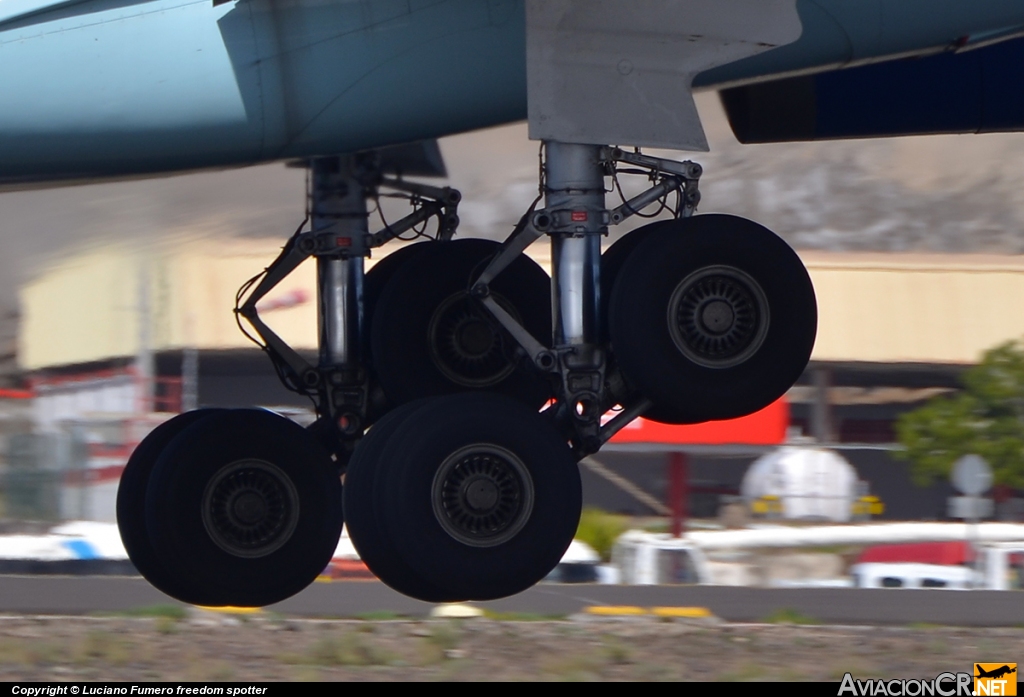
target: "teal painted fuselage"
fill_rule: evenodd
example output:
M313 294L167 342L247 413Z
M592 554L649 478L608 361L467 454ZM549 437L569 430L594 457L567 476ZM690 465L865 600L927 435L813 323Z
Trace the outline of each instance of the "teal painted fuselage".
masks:
M35 0L0 0L0 184L22 185L51 180L120 177L340 153L446 135L523 119L527 112L524 5L521 0L239 0L215 6L208 0L91 0L58 3ZM803 33L797 42L697 76L696 87L708 88L941 50L1024 30L1024 4L1017 0L798 0Z

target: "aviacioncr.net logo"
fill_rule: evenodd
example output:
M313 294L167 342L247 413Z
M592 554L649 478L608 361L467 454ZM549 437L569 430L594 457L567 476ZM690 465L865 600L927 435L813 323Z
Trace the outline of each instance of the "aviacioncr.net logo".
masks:
M845 673L837 696L850 695L858 697L873 697L881 695L896 697L970 697L974 694L972 682L974 676L970 673L959 673L945 672L930 680L914 679L898 679L884 680L878 679L860 680L854 679L850 673Z
M1017 692L1017 663L974 663L974 687L973 694L980 697L998 696L1005 697L1015 696Z

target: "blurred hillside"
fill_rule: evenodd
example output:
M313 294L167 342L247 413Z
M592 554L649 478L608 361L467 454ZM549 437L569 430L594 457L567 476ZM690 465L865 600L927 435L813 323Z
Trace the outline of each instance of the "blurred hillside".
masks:
M755 219L783 235L794 247L833 250L1021 254L1024 247L1024 136L1016 134L969 135L743 146L735 141L715 94L702 94L697 97L711 147L711 153L658 153L668 157L689 157L704 165L701 212L727 212ZM525 124L446 139L443 145L454 184L462 188L467 200L462 204L464 224L476 234L500 236L536 194L537 144L527 141Z

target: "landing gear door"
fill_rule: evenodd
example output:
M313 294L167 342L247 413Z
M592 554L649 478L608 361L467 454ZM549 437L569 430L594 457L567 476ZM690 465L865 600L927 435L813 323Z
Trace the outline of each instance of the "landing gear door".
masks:
M529 135L531 139L593 144L619 144L705 151L709 148L692 97L691 80L700 72L795 41L802 31L794 0L527 0L527 60Z

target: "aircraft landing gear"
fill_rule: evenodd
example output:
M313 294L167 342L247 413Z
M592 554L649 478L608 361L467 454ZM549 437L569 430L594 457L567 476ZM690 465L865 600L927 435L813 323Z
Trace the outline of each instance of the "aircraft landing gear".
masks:
M537 368L558 377L556 416L579 457L595 451L620 428L638 415L669 423L693 423L747 415L777 400L796 381L809 359L816 331L816 305L811 281L799 258L781 238L754 222L727 215L692 216L699 199L700 166L595 146L546 143L545 184L546 207L526 219L504 245L504 251L482 273L472 291L533 358ZM514 255L544 232L552 238L554 341L549 350L488 298L489 284ZM599 260L599 240L609 224L618 223L650 203L665 199L676 192L675 218L643 226L621 239ZM618 188L618 170L622 163L647 170L654 186L612 210L604 208L605 178L610 175ZM600 417L618 404L623 411L603 426Z
M805 367L815 338L816 312L813 287L797 255L779 238L758 224L724 214L694 217L701 167L609 147L548 142L542 175L543 209L530 208L505 242L453 240L459 192L385 177L376 154L319 159L310 163L310 232L296 232L277 260L240 290L236 314L252 326L286 386L313 399L319 419L308 431L270 413L251 410L217 411L179 417L149 436L128 468L118 506L126 547L142 572L164 591L189 602L263 605L300 591L326 564L338 540L343 502L351 539L372 572L400 592L432 602L502 597L526 589L553 570L575 534L582 502L577 460L597 450L637 415L672 423L688 423L750 414L780 397ZM316 366L307 362L260 320L255 304L309 256L317 258L320 350ZM414 212L377 233L368 233L367 202L384 186L404 193ZM405 247L364 274L363 261L375 247L434 217L439 222L434 240ZM601 255L600 242L609 227L658 202L676 215L633 231ZM628 173L647 174L651 187L615 208L605 206L606 181ZM527 246L545 234L552 239L552 279L522 254Z

